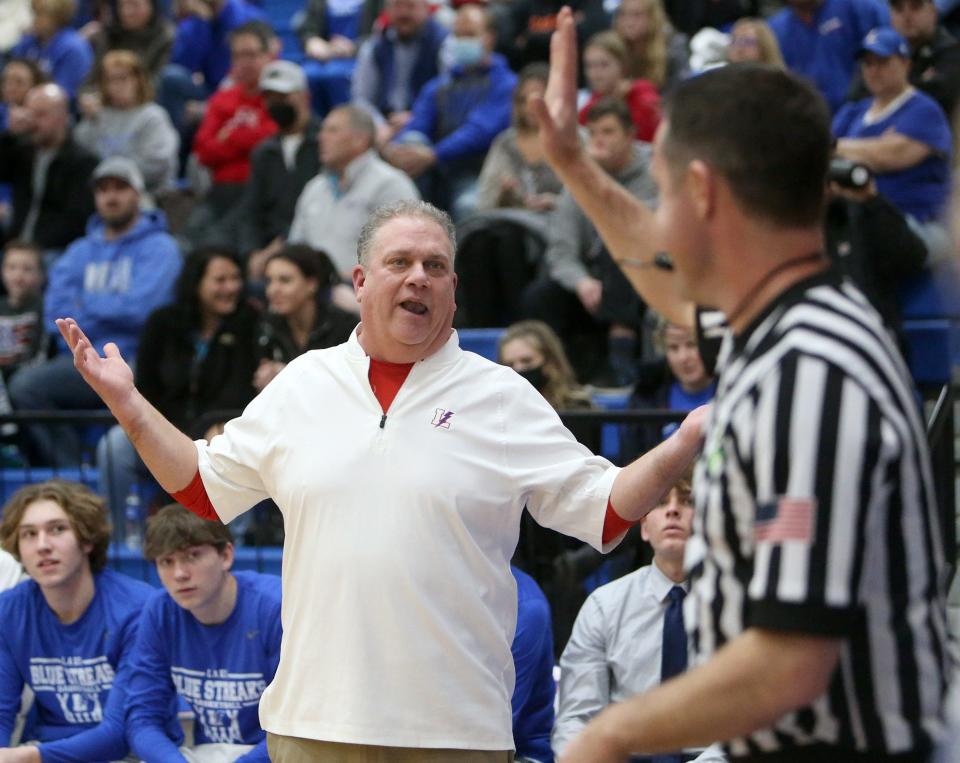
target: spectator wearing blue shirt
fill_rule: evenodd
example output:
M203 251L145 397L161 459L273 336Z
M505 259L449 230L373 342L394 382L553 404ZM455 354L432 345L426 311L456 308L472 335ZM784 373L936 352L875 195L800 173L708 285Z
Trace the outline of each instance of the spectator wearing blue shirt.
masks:
M0 751L1 759L18 763L114 761L124 758L128 750L124 732L124 707L140 611L151 587L105 568L110 531L102 500L82 485L54 480L20 488L5 506L0 531L1 546L21 562L30 578L0 596L0 711L0 748L10 746L24 686L32 688L37 716L35 734L40 745Z
M950 193L950 161L952 145L949 123L940 106L930 96L909 85L910 53L907 42L892 28L872 30L863 40L861 65L864 82L872 97L845 105L833 120L833 133L837 139L836 154L866 165L875 173L878 192L902 212L921 224L936 221Z
M157 91L157 102L167 110L175 126L181 133L185 125L185 114L189 101L202 102L215 92L228 73L231 65L230 34L235 28L252 21L268 22L263 11L245 0L183 0L180 7L184 17L177 24L170 61L162 70Z
M715 378L707 372L693 330L661 319L654 333L654 343L664 355L664 360L643 365L640 369L637 383L631 396L628 407L633 409L690 411L711 401L716 391ZM671 435L679 425L672 423L664 425L657 423L624 427L622 439L622 456L627 462L643 454Z
M351 98L354 103L368 111L378 125L378 144L388 141L409 121L412 104L426 83L439 74L441 48L449 31L431 15L428 0L386 0L385 9L390 25L366 40L359 48L351 83Z
M777 38L786 64L789 69L812 80L835 113L846 98L855 69L857 52L864 36L874 27L890 25L889 12L886 4L876 0L788 0L787 7L770 17L769 24Z
M512 699L513 731L517 760L541 763L553 763L553 753L549 742L554 720L554 701L556 689L553 673L553 649L551 613L546 597L534 579L511 564L511 571L516 582L518 595L517 626L511 648L515 669L515 686Z
M92 68L94 59L93 51L88 41L70 26L76 7L74 0L32 0L34 19L32 33L27 33L12 50L11 55L35 60L50 78L64 89L72 100Z
M151 312L173 300L175 282L182 263L176 241L168 234L164 214L158 210L140 211L139 204L145 189L143 177L133 160L118 156L103 160L92 173L97 214L90 218L86 235L72 243L51 268L44 301L44 315L48 332L55 328L54 321L59 316L77 313L84 315L99 348L110 342L127 358L135 355L142 327ZM23 368L14 375L8 388L15 410L56 410L100 407L100 402L75 370L72 356L61 341L58 355L45 363ZM34 460L48 465L77 466L80 458L80 442L76 431L69 425L48 426L36 425L28 428L28 444L34 448Z
M165 590L157 592L145 605L135 655L128 702L127 733L133 752L146 763L182 763L187 760L215 760L269 763L265 732L260 726L258 712L260 696L273 679L279 660L281 641L281 579L275 575L230 571L235 557L230 531L224 524L202 520L179 505L168 505L148 521L143 555L154 562ZM182 735L170 736L167 731L171 701L177 694L195 712L194 748L181 750Z
M411 118L384 152L385 158L416 181L424 199L450 212L455 221L465 218L476 206L476 184L487 152L494 139L510 126L513 92L517 79L502 56L493 52L495 37L490 15L481 7L470 4L461 6L454 21L453 34L446 47L453 64L449 72L437 76L424 86L413 105Z

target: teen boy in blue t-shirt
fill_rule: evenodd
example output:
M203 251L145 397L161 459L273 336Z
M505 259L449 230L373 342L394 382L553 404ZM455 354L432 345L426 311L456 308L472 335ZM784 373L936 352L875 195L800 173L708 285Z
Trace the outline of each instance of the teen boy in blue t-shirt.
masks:
M124 733L124 702L141 606L152 587L105 568L110 529L102 500L82 485L54 480L22 488L6 503L0 528L0 545L20 561L30 578L0 595L0 735L0 747L9 747L25 684L34 691L37 718L34 737L41 744L0 751L2 760L29 763L114 761L125 757L128 751Z
M281 638L281 581L277 576L247 572L231 572L234 556L231 531L221 523L205 521L178 505L167 506L148 521L144 547L144 557L155 562L165 590L156 592L144 606L129 694L127 732L133 752L147 763L179 762L216 752L219 760L268 761L265 733L259 724L258 707L261 694L273 678L279 661ZM171 699L177 694L195 712L193 751L179 748L183 736L165 733Z

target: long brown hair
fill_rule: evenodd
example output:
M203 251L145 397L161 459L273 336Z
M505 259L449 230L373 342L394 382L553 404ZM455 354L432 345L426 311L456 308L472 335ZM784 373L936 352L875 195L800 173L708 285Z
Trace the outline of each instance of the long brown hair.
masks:
M502 364L502 351L505 345L511 341L519 339L527 342L544 357L543 370L546 382L542 395L555 410L589 407L591 403L589 395L578 382L558 336L545 322L533 320L528 320L515 323L508 327L501 336L498 345L498 359Z
M623 0L617 12L617 17L627 2L639 2L648 14L648 31L645 41L630 41L623 38L618 29L615 16L614 29L624 40L628 54L625 74L632 79L646 79L652 82L658 89L662 89L666 83L668 41L673 31L668 19L661 0Z

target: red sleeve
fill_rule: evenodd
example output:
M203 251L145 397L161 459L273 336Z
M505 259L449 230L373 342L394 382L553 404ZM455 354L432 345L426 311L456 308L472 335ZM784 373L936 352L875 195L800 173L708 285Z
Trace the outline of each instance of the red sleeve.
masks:
M221 521L210 501L198 470L190 484L183 489L172 494L174 500L204 520Z
M609 499L608 500L602 533L602 543L607 544L636 524L637 522L627 520L618 515L614 509Z

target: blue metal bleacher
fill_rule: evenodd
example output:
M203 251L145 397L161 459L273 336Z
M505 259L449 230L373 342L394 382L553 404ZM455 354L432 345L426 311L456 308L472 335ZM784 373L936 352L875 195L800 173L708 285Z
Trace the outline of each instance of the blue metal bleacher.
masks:
M937 385L947 383L957 376L960 365L960 273L955 262L946 262L901 287L901 303L903 315L903 329L908 345L907 360L913 375L919 385Z
M498 342L505 329L501 328L478 328L474 329L458 329L459 344L462 350L473 352L496 363L498 355Z

